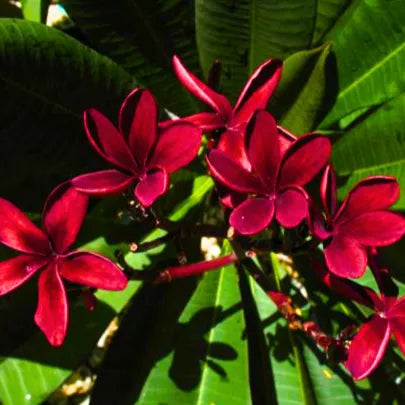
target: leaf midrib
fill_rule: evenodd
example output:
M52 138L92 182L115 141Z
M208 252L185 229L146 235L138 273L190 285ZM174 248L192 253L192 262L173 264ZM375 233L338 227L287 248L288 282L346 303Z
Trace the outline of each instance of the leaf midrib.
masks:
M396 165L405 164L405 159L400 159L398 160L390 161L388 162L376 165L365 166L357 169L347 171L339 172L339 175L342 176L352 175L356 173L368 172L368 171L376 169L376 170L386 168L384 167Z
M347 86L340 92L339 93L337 98L339 99L345 96L346 93L350 91L353 87L355 87L369 76L376 70L386 63L386 61L392 58L404 48L405 48L405 42L403 42L384 58L372 66L371 69L367 70L364 74L359 77L353 82Z
M204 387L205 385L205 381L207 374L208 367L206 362L204 362L202 367L201 380L200 387L197 400L196 405L206 405L202 401L203 393L205 393ZM222 286L225 268L221 268L223 269L219 270L220 274L216 293L215 300L214 308L217 308L220 300L222 290ZM215 334L215 329L216 328L212 327L209 332L208 339L209 345L207 350L206 357L210 355L211 342L214 334ZM215 312L211 322L213 326L217 317L217 312Z

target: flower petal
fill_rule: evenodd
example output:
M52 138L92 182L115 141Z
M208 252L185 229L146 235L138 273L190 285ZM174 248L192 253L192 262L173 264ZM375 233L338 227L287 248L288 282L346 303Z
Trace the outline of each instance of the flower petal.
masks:
M25 214L10 202L4 199L0 198L0 242L7 246L20 252L47 255L52 250L47 236L42 230L35 226Z
M264 191L262 184L258 178L254 176L227 156L224 152L217 150L211 150L208 154L206 158L209 169L214 178L216 179L226 186L232 189L243 193L254 192L260 192Z
M299 138L291 146L283 156L279 173L279 187L290 185L297 185L302 186L309 182L322 168L328 161L331 151L331 144L329 139L324 136L316 134L308 134Z
M245 85L234 107L234 116L230 124L231 127L235 127L249 120L255 111L265 108L269 99L273 93L281 77L282 65L282 61L277 59L272 59L265 62L255 70Z
M222 128L227 124L217 113L213 112L201 112L185 117L174 119L162 121L157 124L160 131L170 126L174 123L183 122L187 122L195 125L203 131L211 131Z
M42 272L38 280L39 295L38 304L34 319L36 323L45 335L49 342L53 346L60 346L63 342L66 334L68 322L68 304L65 289L61 278L57 271L57 267L55 263L50 263Z
M243 202L247 198L246 194L239 193L232 190L230 190L221 184L218 183L216 188L219 195L220 202L226 207L231 209L235 208Z
M165 129L160 131L155 148L154 149L148 165L149 168L156 167L164 168L167 173L173 172L189 164L196 156L201 144L202 134L199 128L192 124L184 122L174 122L173 124Z
M339 234L334 236L331 242L324 250L325 257L327 265L330 271L336 275L345 278L359 278L364 274L367 264L367 256L364 248L351 238L344 235Z
M385 210L395 203L399 196L399 186L395 178L387 176L371 176L357 183L348 194L343 203L336 217L336 221L342 222L350 219L360 214L371 211Z
M376 211L372 212L367 212L343 223L338 223L334 228L339 231L346 234L355 239L360 243L367 246L387 246L399 240L405 233L405 218L398 214L387 211Z
M42 257L27 255L23 254L8 260L0 262L0 296L12 291L22 284L48 263L48 259Z
M118 268L114 262L103 256L91 252L79 251L71 253L63 258L59 263L59 272L62 277L72 282L95 288L98 288L106 290L122 290L126 288L128 281L123 272Z
M155 142L157 131L157 118L158 114L156 102L151 92L145 89L136 88L125 99L121 107L119 117L119 126L121 133L125 135L128 142L129 146L140 168L144 168L150 152Z
M245 201L236 208L231 214L229 219L230 225L234 227L241 235L250 235L258 233L266 228L272 220L274 215L274 201L266 198L254 198Z
M130 172L137 172L137 165L122 135L109 120L105 116L95 109L90 108L84 112L84 123L87 136L91 144L102 157L110 163ZM96 140L101 144L99 145Z
M248 171L251 171L251 165L247 156L246 151L243 132L239 131L231 130L227 130L221 134L221 136L217 146L217 149L223 152L230 158Z
M277 178L277 174L280 161L280 155L279 136L276 122L270 113L261 109L251 119L247 127L245 137L246 147L250 162L256 172L269 192L274 192Z
M350 371L355 380L360 380L365 378L371 374L376 368L382 359L390 339L391 332L389 324L387 320L375 315L369 321L362 325L351 343L348 353L348 358L345 364L346 368Z
M102 196L119 194L126 190L134 180L134 178L124 173L114 170L106 170L86 174L76 177L71 180L72 185L80 192L91 195Z
M293 134L284 128L280 126L278 126L279 139L280 147L280 155L283 156L292 143L296 141L298 139Z
M175 74L182 85L191 93L215 110L222 118L227 120L232 115L232 108L228 100L222 95L212 90L184 67L177 55L173 56L173 65Z
M328 165L325 170L322 176L320 187L320 194L322 203L324 210L327 215L329 220L332 220L336 212L336 174L332 166Z
M167 173L163 170L158 169L149 172L144 179L140 180L135 189L135 195L138 200L143 207L148 207L153 204L156 199L167 191L169 184L169 177Z
M212 130L223 128L226 124L222 118L216 113L210 112L203 112L195 114L186 117L182 117L180 121L191 123L195 125L203 131L203 132L208 131L214 131ZM165 121L159 123L159 128L163 129L177 120Z
M309 199L309 207L307 221L309 228L310 233L314 236L320 240L325 240L331 237L332 235L331 231L328 229L326 221L323 215L313 201Z
M87 211L88 201L88 196L77 191L70 182L66 182L55 188L48 197L45 203L43 214L43 226L46 230L52 242L54 250L59 253L62 253L68 249L75 240L85 217Z
M392 331L399 347L403 354L405 355L405 297L400 298L390 309L387 314L387 317L389 320Z
M318 275L324 284L330 289L339 295L347 298L350 300L358 302L372 309L377 310L381 305L380 297L371 289L350 280L339 277L333 274L314 260L312 263L312 268Z
M288 188L278 193L275 201L276 217L277 221L285 228L292 228L296 226L307 216L308 212L308 204L306 195L304 191L300 189L296 188Z

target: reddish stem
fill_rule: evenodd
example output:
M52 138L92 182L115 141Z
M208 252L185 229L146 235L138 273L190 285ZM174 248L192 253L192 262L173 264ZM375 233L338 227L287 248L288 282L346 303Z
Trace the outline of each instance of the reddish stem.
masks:
M168 268L163 272L158 275L155 281L157 283L165 282L169 282L174 279L187 277L199 275L209 271L215 270L221 267L238 262L238 258L232 253L232 254L216 259L208 261L204 261L187 265L171 267Z

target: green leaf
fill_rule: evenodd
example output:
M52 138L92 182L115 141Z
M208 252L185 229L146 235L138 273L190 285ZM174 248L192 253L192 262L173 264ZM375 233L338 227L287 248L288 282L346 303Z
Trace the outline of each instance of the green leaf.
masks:
M278 120L280 124L296 134L300 134L314 129L322 114L333 90L329 85L330 79L330 73L327 62L331 49L331 44L327 43L322 46L309 51L301 51L294 54L287 58L284 64L282 79L271 100L269 106L269 111L273 113Z
M273 398L273 402L265 402L268 403L276 403L280 405L295 403L299 403L307 405L316 403L313 397L312 388L308 383L309 382L307 372L302 357L301 350L297 343L296 337L289 330L285 320L280 316L276 306L256 283L252 279L250 285L256 305L259 318L262 324L260 332L263 336L265 340L265 346L262 353L257 353L256 356L263 356L263 361L269 362L264 366L271 370L266 383L267 393L268 397ZM263 370L256 373L262 374Z
M352 112L361 108L370 107L380 104L398 95L405 90L405 81L402 67L405 62L405 27L403 23L405 19L405 3L400 0L387 1L383 0L366 0L362 1L355 1L326 37L327 40L333 41L337 60L338 80L339 91L335 105L322 123L322 127L326 127Z
M39 22L45 23L46 21L49 5L51 2L51 0L21 0L21 5L23 14L25 19L41 23Z
M317 15L315 28L313 38L312 44L314 45L318 44L329 30L335 23L343 13L346 9L354 0L317 0Z
M315 393L316 403L321 404L329 404L329 403L345 405L354 404L358 404L358 398L362 398L364 402L374 397L375 393L371 389L369 381L365 380L355 383L347 371L342 366L337 366L332 369L325 360L325 355L316 348L314 344L310 343L304 346L303 351L303 356L311 381Z
M240 304L240 294L238 290L238 278L236 270L233 266L227 266L219 270L210 272L204 275L192 297L183 311L174 330L162 331L158 339L172 341L171 333L175 334L174 346L168 355L161 359L148 376L140 394L142 404L154 404L163 403L184 405L193 404L198 405L213 404L251 404L250 397L247 364L247 342L242 337L244 325L244 319Z
M4 102L0 114L1 125L0 136L0 158L3 164L2 181L2 196L19 202L24 208L34 211L40 211L40 202L58 182L74 175L88 171L100 164L86 138L82 122L83 110L91 106L97 108L115 121L121 101L134 84L132 78L119 66L59 31L40 24L22 20L0 19L0 89Z
M193 12L193 3L186 0L167 0L156 2L151 2L147 0L117 0L113 2L109 0L63 0L63 4L69 14L85 34L92 46L119 64L137 80L152 91L161 105L178 115L184 115L196 112L197 105L195 100L179 83L173 72L171 58L172 54L179 54L187 67L193 71L198 71L198 63L196 45L194 37Z
M404 123L405 93L358 118L334 144L332 159L338 174L344 182L338 191L342 199L353 185L363 178L372 175L391 175L396 177L403 191L405 187L405 136L403 130ZM405 210L405 195L403 192L393 208Z
M196 33L201 65L206 78L213 62L218 59L223 63L222 85L225 94L234 100L249 76L257 66L267 59L276 57L283 58L296 51L310 46L315 21L316 1L310 0L244 0L235 2L231 0L196 0Z

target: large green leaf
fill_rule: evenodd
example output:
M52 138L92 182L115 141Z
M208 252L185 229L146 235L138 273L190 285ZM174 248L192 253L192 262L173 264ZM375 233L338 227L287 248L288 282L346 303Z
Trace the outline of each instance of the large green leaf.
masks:
M51 0L22 0L21 3L22 11L25 19L30 20L36 22L46 22L49 4L50 4Z
M94 106L116 120L120 103L129 89L134 85L130 76L121 68L113 62L58 31L40 24L22 20L0 19L0 90L4 101L0 114L1 125L0 132L0 158L2 162L2 174L1 195L23 203L28 210L39 211L39 203L60 180L88 170L96 165L96 154L89 145L84 132L81 118L84 108Z
M193 22L193 3L185 0L164 1L134 0L117 0L113 2L109 0L63 0L63 4L70 15L86 35L91 44L98 50L118 63L137 79L141 84L149 88L156 96L161 106L167 108L178 115L196 112L197 105L195 101L179 83L172 70L171 59L172 54L179 54L187 66L194 71L198 69L198 64Z
M404 40L405 28L403 22L405 18L405 6L402 0L387 1L383 0L364 0L354 2L343 16L325 38L334 42L334 49L337 59L339 93L334 107L325 119L322 125L327 126L337 121L348 114L359 109L378 105L396 96L405 90L405 81L402 67L405 62L405 44Z
M316 1L310 0L244 0L235 2L231 0L196 0L196 32L201 64L205 75L207 75L211 65L217 59L221 60L223 67L222 82L224 93L234 99L241 89L249 74L261 63L267 59L276 57L283 58L298 50L308 48L311 43L315 20L316 6Z
M250 396L247 364L247 342L243 338L244 320L241 308L236 269L230 265L217 271L207 273L199 283L197 289L182 313L174 330L161 331L158 339L173 341L172 351L158 362L149 375L141 391L139 404L156 403L203 405L213 403L251 404Z
M338 174L345 180L344 185L340 188L341 198L359 180L370 175L391 175L397 178L403 191L405 188L405 136L403 131L404 123L405 93L361 117L350 126L341 138L337 140L334 145L332 159ZM405 195L403 192L395 205L396 209L405 209Z
M276 118L282 126L299 135L314 129L322 116L327 105L333 94L333 88L329 85L332 73L328 67L328 63L331 47L330 42L324 45L309 51L302 51L295 53L287 58L284 64L282 79L271 100L269 106L269 110Z

